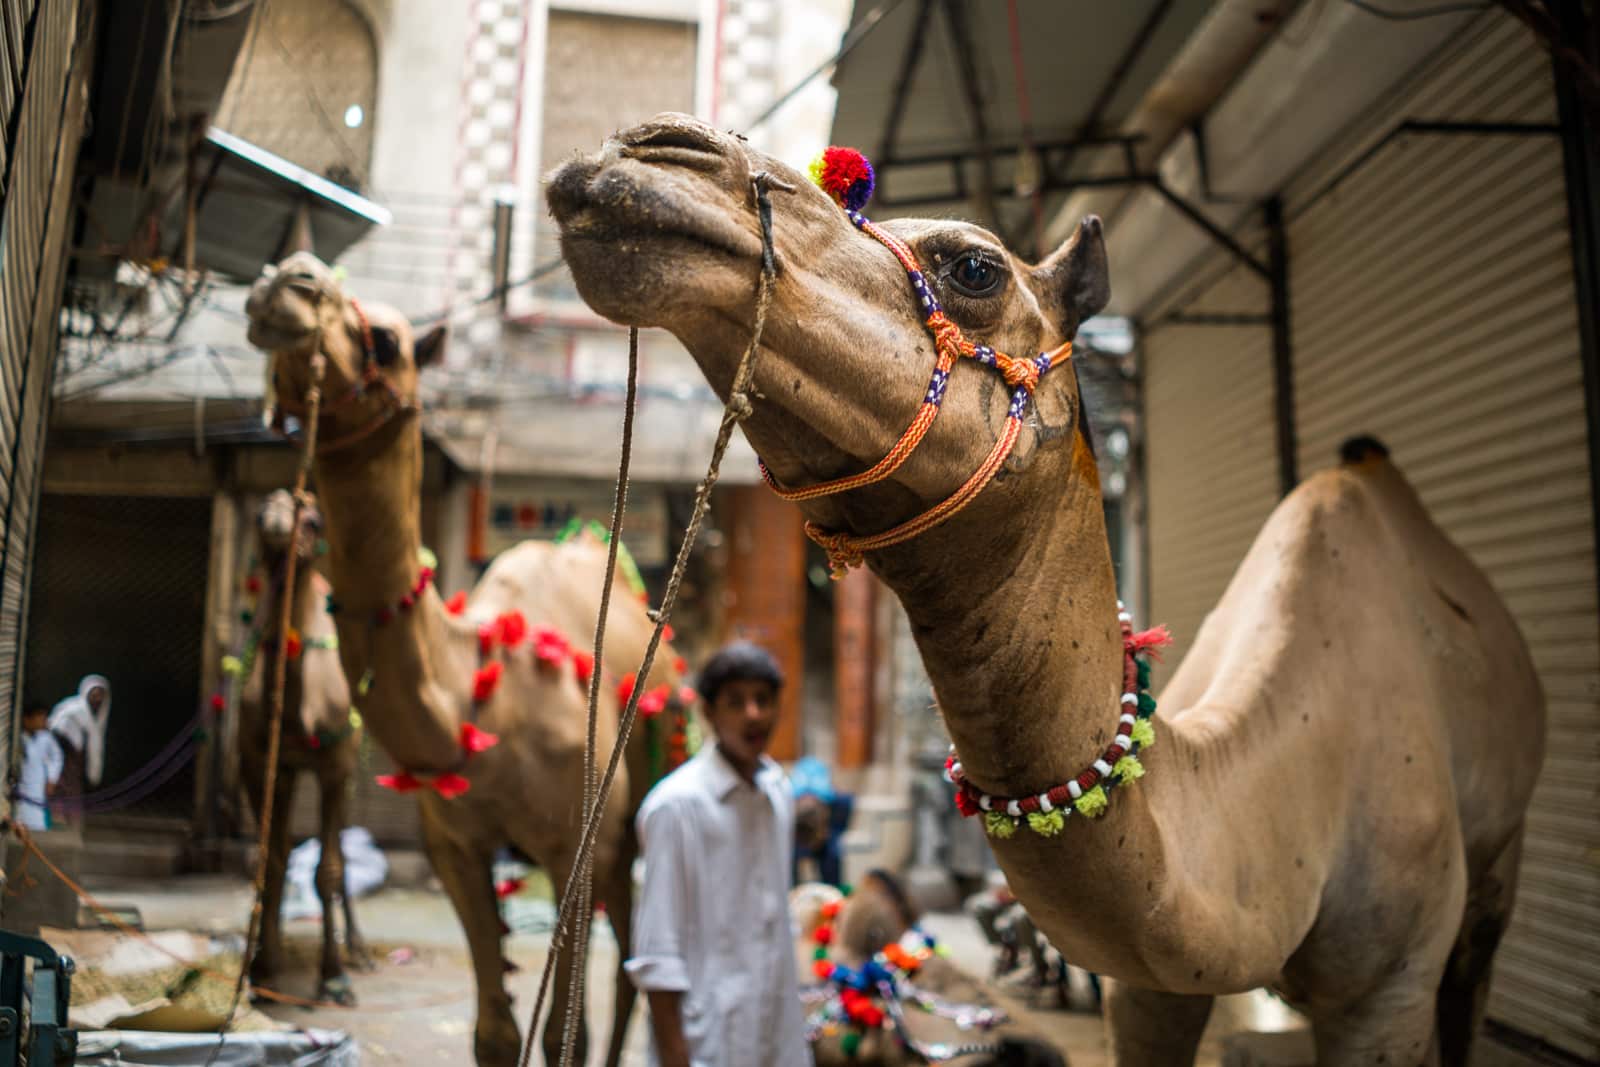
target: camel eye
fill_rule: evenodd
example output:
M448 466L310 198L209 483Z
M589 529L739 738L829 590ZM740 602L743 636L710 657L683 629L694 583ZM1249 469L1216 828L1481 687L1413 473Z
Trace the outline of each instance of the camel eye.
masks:
M951 286L964 296L978 298L990 296L999 288L1004 279L1003 270L988 259L976 253L967 253L955 261L947 276Z

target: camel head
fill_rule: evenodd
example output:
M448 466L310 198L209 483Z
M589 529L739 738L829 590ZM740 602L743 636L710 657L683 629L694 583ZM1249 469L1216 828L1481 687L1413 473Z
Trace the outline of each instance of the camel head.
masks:
M252 289L246 305L249 341L270 354L271 399L289 413L303 416L313 357L319 350L326 358L322 391L329 432L352 431L382 416L384 406L418 407L418 370L437 359L443 350L444 329L441 325L418 339L402 313L383 305L362 305L346 295L333 270L310 253L299 252L264 270Z
M833 200L800 172L689 116L665 114L610 138L597 155L568 162L548 179L547 199L580 294L597 312L623 324L666 328L686 344L714 389L725 396L751 332L763 251L754 178L768 174L777 270L757 372L753 414L743 429L779 480L795 486L837 477L878 461L903 430L925 395L936 352L904 268L889 249L857 229ZM1023 262L986 229L958 220L895 219L881 226L913 250L949 317L973 340L1028 359L1073 337L1081 321L1103 309L1110 295L1100 220L1090 217L1060 249L1037 265ZM883 515L855 515L861 497L876 497L869 509L903 518L919 504L942 498L965 478L983 453L972 450L973 439L993 440L1009 396L998 376L974 366L953 373L939 423L922 449L885 484L863 491L848 505L833 499L805 504L808 515L830 525L869 524ZM1046 376L1035 395L1035 413L1008 469L1026 469L1038 444L1071 434L1078 411L1074 375L1066 370Z
M295 528L295 507L293 493L280 488L269 495L258 510L256 517L256 534L263 559L271 561L283 558L292 545L302 564L310 561L316 556L323 525L321 513L313 501L301 510L299 526Z

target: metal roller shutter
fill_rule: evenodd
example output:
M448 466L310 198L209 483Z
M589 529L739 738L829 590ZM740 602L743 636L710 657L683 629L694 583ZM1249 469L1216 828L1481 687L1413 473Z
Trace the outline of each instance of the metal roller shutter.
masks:
M1342 438L1370 432L1385 440L1439 523L1482 566L1511 606L1531 646L1549 700L1548 756L1529 818L1516 912L1497 962L1489 1016L1587 1059L1600 1059L1600 745L1600 642L1585 413L1561 145L1555 137L1421 134L1375 141L1303 180L1300 208L1291 189L1290 242L1299 459L1303 475L1330 465ZM1552 124L1556 118L1549 61L1522 26L1498 14L1476 24L1372 129L1374 137L1406 120Z
M1175 636L1174 648L1157 669L1158 681L1178 663L1278 499L1273 404L1271 336L1260 326L1224 327L1167 325L1150 332L1141 350L1145 361L1144 419L1146 468L1148 472L1150 621L1167 625ZM1185 311L1229 314L1259 310L1266 300L1264 283L1243 268L1235 268L1205 290Z
M71 210L71 185L84 113L87 58L81 55L77 0L44 0L38 4L13 0L0 7L0 118L12 139L0 146L3 201L0 205L0 745L9 758L12 746L12 715L19 693L30 556L40 464L57 341L56 327Z

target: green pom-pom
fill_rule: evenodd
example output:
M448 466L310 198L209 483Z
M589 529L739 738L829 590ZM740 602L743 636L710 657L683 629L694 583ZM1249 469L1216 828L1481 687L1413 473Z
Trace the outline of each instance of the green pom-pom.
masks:
M1049 812L1031 812L1027 817L1029 828L1034 832L1042 836L1051 837L1061 832L1065 824L1065 818L1061 810L1055 809Z
M1141 749L1150 747L1155 741L1153 725L1148 719L1136 719L1131 730L1131 740L1139 745Z
M847 883L843 883L838 886L841 893L844 897L849 897L853 890L851 885Z
M316 555L321 556L326 555L329 550L329 542L324 538L318 538L315 548Z
M243 662L237 657L232 655L228 655L223 657L221 666L224 673L230 676L237 676L243 673Z
M426 546L422 546L419 550L418 557L421 566L432 570L437 570L438 560L436 554Z
M1147 692L1141 692L1138 697L1138 707L1140 715L1148 715L1153 713L1156 709L1156 700Z
M1085 817L1094 818L1103 814L1107 807L1108 802L1104 787L1098 785L1083 793L1075 802L1075 806L1078 812Z
M241 621L248 625L253 622L254 616L253 612L246 610L240 613Z
M933 949L935 955L942 958L949 958L951 955L951 949L946 945L942 943L935 945Z
M1012 817L1004 813L991 811L985 814L985 829L991 836L1002 839L1007 839L1013 836L1017 827L1017 821Z
M1141 659L1136 661L1137 681L1138 688L1142 690L1149 687L1151 680L1151 667L1147 661Z
M1127 754L1118 760L1113 769L1113 773L1124 783L1139 779L1144 776L1145 770L1142 764L1135 755Z
M826 960L828 955L826 946L818 945L813 952L813 960Z
M860 1032L849 1031L840 1036L840 1049L847 1057L856 1057L862 1039Z

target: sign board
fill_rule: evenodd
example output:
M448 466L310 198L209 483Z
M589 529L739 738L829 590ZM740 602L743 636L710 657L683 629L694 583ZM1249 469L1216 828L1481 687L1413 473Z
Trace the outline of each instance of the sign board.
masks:
M602 482L495 483L489 494L484 550L491 557L525 539L553 540L575 519L596 521L609 527L615 488ZM649 568L668 564L668 518L665 495L660 489L635 485L630 488L622 541L640 567Z

